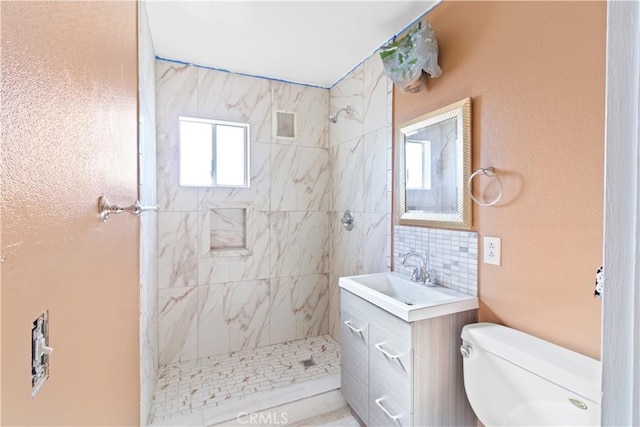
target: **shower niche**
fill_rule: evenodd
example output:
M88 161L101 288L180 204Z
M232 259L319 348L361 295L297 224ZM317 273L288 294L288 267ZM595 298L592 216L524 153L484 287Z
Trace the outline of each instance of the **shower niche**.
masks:
M200 235L202 257L234 257L252 255L253 236L251 232L253 228L253 222L251 204L240 202L222 202L220 203L210 203L209 208L201 213L201 226L202 232Z

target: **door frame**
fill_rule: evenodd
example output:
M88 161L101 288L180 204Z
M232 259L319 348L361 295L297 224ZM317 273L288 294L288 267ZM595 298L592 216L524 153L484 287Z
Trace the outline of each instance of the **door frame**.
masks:
M640 179L639 137L640 57L640 0L626 1L607 1L607 38L605 152L604 251L605 284L603 302L602 329L602 425L640 425L640 253L638 232L640 224L638 204L640 199L638 183Z

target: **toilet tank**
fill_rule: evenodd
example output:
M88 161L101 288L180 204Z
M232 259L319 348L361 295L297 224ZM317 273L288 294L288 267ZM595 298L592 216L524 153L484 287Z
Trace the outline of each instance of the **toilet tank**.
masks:
M489 323L477 323L465 326L461 332L465 389L470 403L479 420L486 426L568 426L572 425L589 426L600 426L601 396L601 362L508 327Z

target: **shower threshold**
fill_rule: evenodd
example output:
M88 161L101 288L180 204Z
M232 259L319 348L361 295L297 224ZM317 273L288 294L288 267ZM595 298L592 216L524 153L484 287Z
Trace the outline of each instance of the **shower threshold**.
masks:
M252 349L172 364L160 367L150 418L150 426L210 426L230 420L235 420L240 416L253 413L340 388L340 347L330 336L326 335Z

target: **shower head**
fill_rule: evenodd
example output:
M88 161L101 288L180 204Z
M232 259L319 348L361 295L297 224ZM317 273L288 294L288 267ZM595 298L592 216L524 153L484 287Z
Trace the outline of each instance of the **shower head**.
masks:
M346 107L339 110L335 113L329 116L328 119L331 123L337 123L338 117L339 114L343 111L344 111L348 114L352 113L351 112L351 107L349 106Z

